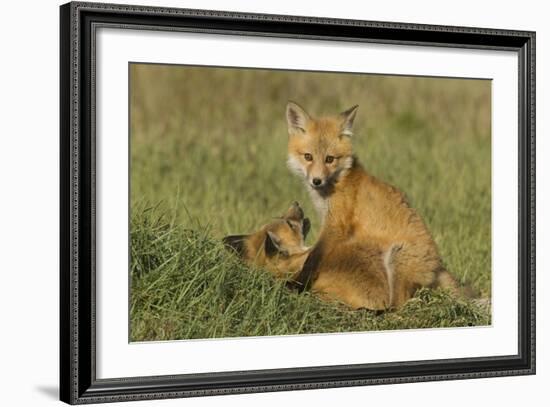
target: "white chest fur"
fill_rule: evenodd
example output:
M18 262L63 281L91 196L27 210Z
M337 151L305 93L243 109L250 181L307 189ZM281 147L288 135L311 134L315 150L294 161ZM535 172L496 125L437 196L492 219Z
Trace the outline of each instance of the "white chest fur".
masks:
M307 188L310 194L310 196L319 216L321 220L321 224L325 224L325 219L328 213L329 207L329 199L323 197L315 190L308 185Z

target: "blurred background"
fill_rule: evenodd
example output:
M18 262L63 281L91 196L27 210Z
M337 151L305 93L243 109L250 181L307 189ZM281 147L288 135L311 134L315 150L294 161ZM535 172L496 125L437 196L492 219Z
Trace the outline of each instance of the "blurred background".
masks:
M288 100L296 101L312 115L335 114L359 103L353 141L356 154L370 173L400 188L423 217L437 242L445 264L460 280L470 282L485 296L490 296L491 240L491 81L478 80L224 68L139 64L132 64L130 82L131 118L131 215L158 207L170 214L175 222L192 229L207 227L213 238L219 239L228 234L251 232L283 212L293 200L298 200L314 225L307 243L314 244L319 222L303 184L286 168L287 138L285 107Z

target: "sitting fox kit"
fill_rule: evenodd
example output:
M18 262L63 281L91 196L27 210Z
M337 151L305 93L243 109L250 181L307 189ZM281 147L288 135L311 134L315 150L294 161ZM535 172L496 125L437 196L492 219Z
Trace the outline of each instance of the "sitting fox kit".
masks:
M303 180L321 218L322 226L317 243L310 249L303 244L309 228L309 221L296 201L285 214L250 235L226 236L224 243L235 250L247 263L263 267L278 277L289 278L290 286L300 291L309 289L326 299L340 301L354 309L363 308L374 310L396 309L413 296L416 290L422 287L443 287L457 293L457 284L453 277L444 269L435 244L423 221L399 190L368 174L359 163L352 150L352 128L357 110L355 106L336 116L314 118L296 103L289 102L286 111L289 137L288 142L288 167Z
M286 111L289 137L288 142L288 167L303 180L322 220L322 227L318 241L310 252L302 269L293 278L299 290L311 288L323 292L329 292L354 308L384 309L398 307L414 295L419 287L443 287L456 291L456 282L443 266L434 241L421 218L414 209L409 206L402 192L367 173L352 152L352 128L358 106L353 107L336 116L314 118L296 103L289 102Z

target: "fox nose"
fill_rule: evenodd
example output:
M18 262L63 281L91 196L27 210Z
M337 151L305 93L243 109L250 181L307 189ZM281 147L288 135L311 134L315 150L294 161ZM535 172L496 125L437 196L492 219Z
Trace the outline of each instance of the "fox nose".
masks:
M322 184L322 180L319 178L313 178L312 180L312 184L315 186L320 186Z

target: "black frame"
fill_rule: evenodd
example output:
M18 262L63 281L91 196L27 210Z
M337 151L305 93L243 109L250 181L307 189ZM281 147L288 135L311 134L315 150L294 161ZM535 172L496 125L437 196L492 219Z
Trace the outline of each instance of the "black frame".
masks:
M531 374L535 373L535 32L304 17L74 2L60 6L60 192L60 399L68 403L75 404L303 389ZM166 30L341 41L350 41L517 51L519 58L519 192L519 265L519 349L517 355L424 361L317 367L111 379L95 379L95 224L95 28L106 25L129 29Z

